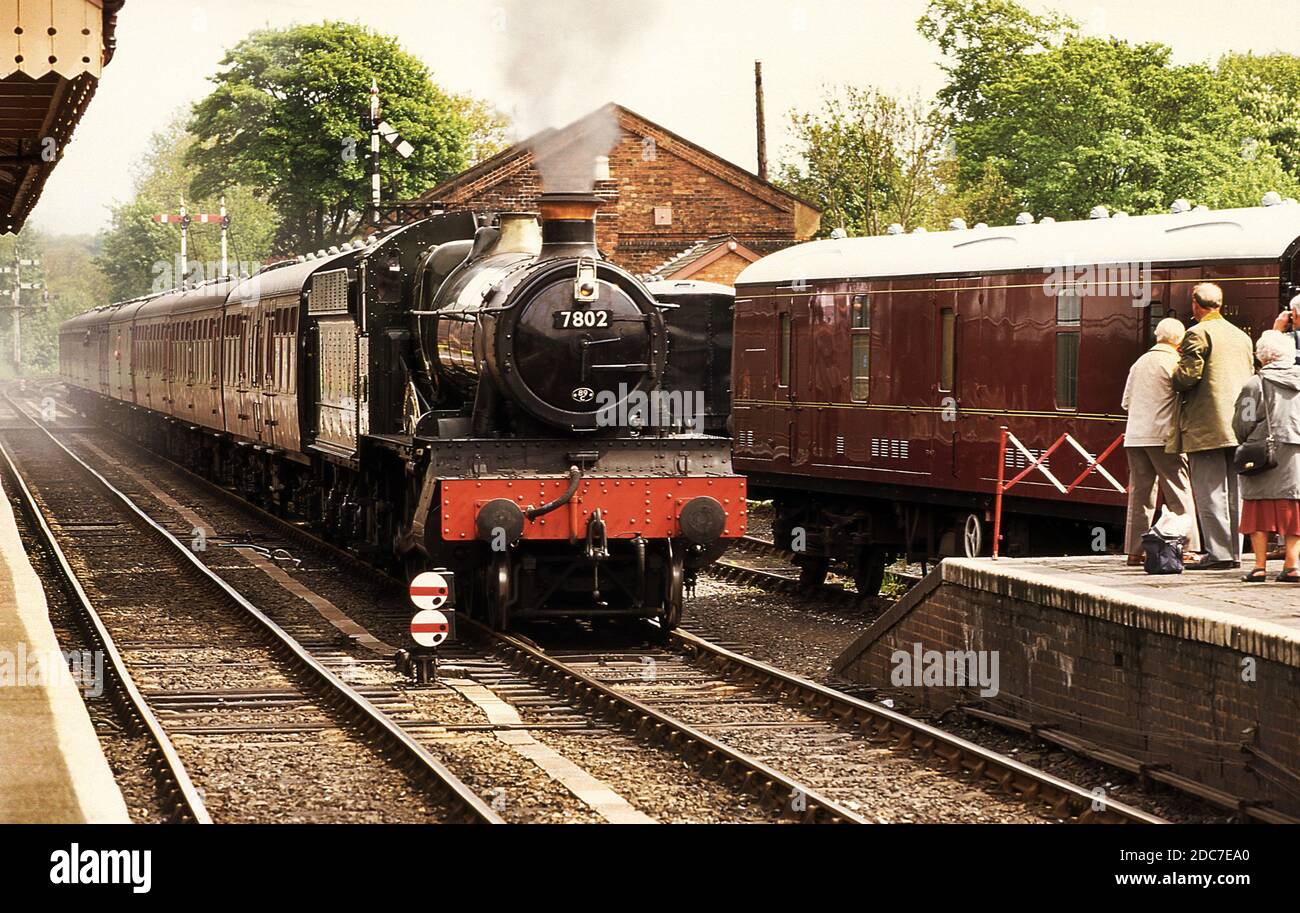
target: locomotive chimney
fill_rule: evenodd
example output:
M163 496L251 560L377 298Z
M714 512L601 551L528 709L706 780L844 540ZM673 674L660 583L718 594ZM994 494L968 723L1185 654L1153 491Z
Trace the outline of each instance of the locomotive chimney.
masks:
M597 257L596 236L596 212L602 199L594 194L582 193L543 193L540 198L542 237L541 257Z

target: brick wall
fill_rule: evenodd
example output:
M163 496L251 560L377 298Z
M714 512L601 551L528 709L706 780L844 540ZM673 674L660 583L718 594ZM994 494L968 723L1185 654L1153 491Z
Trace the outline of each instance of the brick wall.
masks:
M1065 731L1145 761L1170 764L1174 771L1237 795L1273 798L1278 809L1300 816L1300 801L1250 770L1240 744L1248 739L1292 771L1300 770L1300 673L1291 656L1253 655L1254 681L1243 681L1243 652L1226 646L1165 634L1119 620L1082 615L1047 605L1027 592L1019 597L944 581L896 618L886 615L841 660L840 673L894 694L904 701L939 708L964 700L1021 720L1053 724ZM912 652L917 642L926 650L998 651L999 694L991 699L979 698L974 689L896 688L891 679L894 651Z
M653 144L625 129L621 140L610 153L610 180L598 183L595 191L607 200L598 216L598 244L609 258L636 274L650 271L705 238L730 233L760 255L791 245L796 237L795 214L752 195L694 163L663 144ZM448 205L490 211L518 210L536 211L542 189L540 176L532 165L510 174L506 165L498 182L488 175L474 183L486 189L442 200ZM656 225L655 208L671 207L671 225Z

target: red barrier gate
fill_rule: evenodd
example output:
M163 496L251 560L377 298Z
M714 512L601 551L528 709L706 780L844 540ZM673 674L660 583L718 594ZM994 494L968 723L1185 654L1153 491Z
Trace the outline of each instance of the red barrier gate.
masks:
M1036 468L1062 493L1068 495L1086 478L1095 471L1102 476L1120 493L1127 493L1127 487L1116 480L1101 463L1120 446L1124 438L1124 434L1119 435L1100 455L1094 457L1068 433L1064 433L1045 451L1036 458L1005 426L1001 426L998 463L998 474L995 501L992 557L995 561L999 556L1002 503L1003 494L1021 481ZM1069 443L1089 464L1068 486L1062 484L1044 465L1049 456L1065 443ZM1008 440L1012 443L1028 461L1026 468L1012 479L1004 482Z

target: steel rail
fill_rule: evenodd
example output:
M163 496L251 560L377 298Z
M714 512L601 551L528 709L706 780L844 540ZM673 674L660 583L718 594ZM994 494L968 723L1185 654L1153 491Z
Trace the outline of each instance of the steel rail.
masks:
M43 511L19 473L7 448L0 442L0 455L6 480L12 484L10 494L19 498L22 511L57 568L62 582L71 596L77 624L105 657L112 674L110 686L120 713L127 717L150 743L150 755L163 797L172 805L170 820L182 823L213 824L200 792L195 786L172 742L133 679L107 627L91 602L49 525Z
M685 630L669 631L669 643L700 658L725 674L734 675L780 695L783 700L814 710L866 734L869 738L941 758L955 769L963 770L978 779L988 779L1009 793L1050 806L1058 817L1089 823L1167 823L1164 819L1105 797L878 704L868 702L721 647Z
M504 823L498 814L475 792L383 712L326 667L295 639L198 558L188 547L20 407L7 392L3 396L19 413L25 416L88 475L159 538L174 548L196 573L212 585L269 637L272 647L292 667L317 684L324 691L324 704L353 717L365 734L380 741L403 758L407 769L431 782L463 820L476 823Z
M804 823L871 823L866 819L829 798L747 754L721 742L682 721L653 708L577 670L518 637L494 630L470 618L462 621L462 630L471 629L507 654L510 661L526 675L534 675L594 714L611 719L638 737L665 746L697 763L705 772L715 773L722 782L737 785L757 796L769 806Z

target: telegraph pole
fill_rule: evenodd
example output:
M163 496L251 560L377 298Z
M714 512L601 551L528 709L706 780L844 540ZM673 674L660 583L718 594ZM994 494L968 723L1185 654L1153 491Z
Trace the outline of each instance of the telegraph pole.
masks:
M6 308L12 312L12 360L15 374L20 373L22 360L21 333L22 291L27 290L37 290L43 287L40 281L22 282L22 271L24 267L37 268L42 264L36 259L22 257L18 245L15 244L12 266L0 267L0 273L11 277L11 304Z

